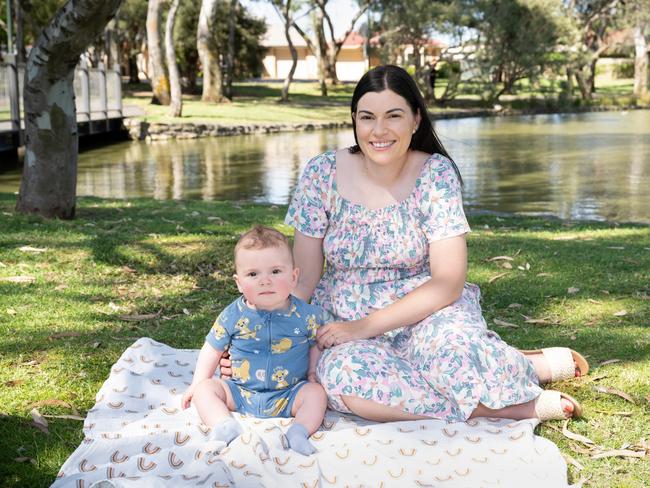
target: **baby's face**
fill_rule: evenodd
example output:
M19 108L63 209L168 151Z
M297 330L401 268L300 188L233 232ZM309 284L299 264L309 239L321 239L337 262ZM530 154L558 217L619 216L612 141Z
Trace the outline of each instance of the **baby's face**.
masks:
M297 284L298 272L293 266L291 251L285 247L271 247L263 249L239 249L236 258L236 273L234 277L239 290L244 296L249 305L258 309L267 310L276 310L286 308L289 304L288 298Z

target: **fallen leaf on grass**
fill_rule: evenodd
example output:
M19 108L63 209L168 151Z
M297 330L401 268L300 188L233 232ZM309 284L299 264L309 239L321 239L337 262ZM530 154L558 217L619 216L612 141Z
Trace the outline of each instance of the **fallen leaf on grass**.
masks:
M92 346L94 349L98 348L101 344L101 342L94 342L92 345Z
M607 365L617 363L622 361L619 359L611 359L602 362L597 366L601 367Z
M594 459L599 459L609 457L627 457L642 458L646 456L646 451L635 451L627 449L619 449L617 450L611 450L597 453L591 456L593 460Z
M7 308L6 311L7 314L13 316L15 316L17 313L15 309L11 308Z
M126 266L122 266L121 270L127 273L133 273L137 272L132 268L129 268L131 267L124 265Z
M18 276L4 277L0 278L0 281L3 281L15 283L33 283L36 279L35 277L26 275L22 275Z
M567 454L563 454L563 456L567 462L568 463L572 465L579 471L580 471L584 470L584 466L582 465L576 460L571 456Z
M491 277L488 281L488 283L492 283L508 274L507 272L503 272L505 273L500 273L496 275Z
M510 304L509 304L507 308L521 308L522 306L521 304L517 303L512 303Z
M496 261L503 260L510 261L514 261L514 258L504 255L503 256L499 256L493 257L488 259L488 261Z
M493 321L494 324L501 327L512 328L518 328L520 327L516 324L508 322L495 318Z
M644 398L646 402L650 403L650 395L648 395Z
M620 390L601 385L594 387L594 390L600 393L612 394L620 397L631 403L636 404L635 400L628 394Z
M32 425L33 425L45 433L49 433L47 420L46 420L35 407L29 412L33 420Z
M82 417L78 415L43 415L44 417L49 418L65 419L74 420L84 421L86 417Z
M13 459L15 460L13 461L21 463L25 462L29 462L32 464L36 465L37 463L35 459L29 457L23 456L21 456Z
M62 291L68 288L68 285L66 284L59 284L59 285L55 287L55 291Z
M623 411L619 411L611 412L600 410L593 410L593 412L599 413L607 415L616 416L630 417L634 414L631 412Z
M619 250L623 250L626 248L623 246L608 246L607 249Z
M549 277L554 276L550 273L544 272L540 273L539 273L535 276L540 277Z
M580 290L580 288L574 287L570 287L567 289L567 293L570 294L575 294L579 292Z
M522 314L526 323L541 325L547 325L557 323L550 320L550 317L533 318Z
M625 310L621 310L619 311L614 313L613 316L618 317L626 316L629 313Z
M73 414L78 416L79 414L78 410L71 404L62 400L54 399L50 399L48 400L43 400L35 402L29 405L28 408L36 408L44 406L61 406L67 408L71 410Z
M553 238L553 240L560 241L573 240L577 239L577 236L573 235L564 235L562 236L558 236Z
M56 333L49 336L48 335L48 339L52 340L53 339L57 339L69 337L76 337L81 335L81 333L77 332L70 331L66 331L64 332Z
M562 429L562 434L566 437L572 440L588 445L596 445L593 441L585 436L572 432L568 430L567 426L570 420L571 419L567 419L564 423Z
M501 267L507 269L512 269L513 267L511 263L506 261L499 263L500 268Z
M117 317L121 320L128 321L141 321L150 320L156 318L160 315L160 311L155 313L144 314L122 315L121 315Z
M603 302L601 301L589 298L587 301L593 304L602 304Z
M26 381L22 380L8 380L10 381L6 381L4 384L5 387L14 387L22 385Z
M594 451L592 447L588 448L578 445L572 442L569 442L569 448L574 452L579 454L588 456L593 455ZM558 431L560 433L560 429L553 429Z
M42 253L47 251L49 249L45 248L41 248L33 247L28 245L26 246L21 246L21 247L17 249L23 252Z

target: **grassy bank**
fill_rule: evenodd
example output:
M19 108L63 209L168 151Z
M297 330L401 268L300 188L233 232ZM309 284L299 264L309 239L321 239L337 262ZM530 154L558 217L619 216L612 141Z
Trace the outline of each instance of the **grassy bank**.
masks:
M349 104L354 88L354 84L342 84L329 88L328 97L322 97L317 83L292 83L289 103L279 103L282 83L242 82L234 84L234 99L233 103L213 104L202 102L199 95L183 94L183 117L174 119L168 115L169 107L150 104L151 93L148 85L124 85L123 105L139 107L149 122L208 122L226 125L325 122L346 122L350 120ZM604 80L599 82L592 102L586 103L578 99L568 101L562 98L559 83L543 80L533 86L525 80L517 84L516 93L503 95L498 102L504 111L567 111L583 109L590 107L627 107L635 103L632 93L632 80ZM487 109L492 110L493 106L480 99L484 87L474 83L463 83L460 88L457 98L444 104L437 104L431 107L432 112L438 116L462 113L473 114L483 114ZM441 96L445 89L446 79L437 82L436 95Z
M61 465L82 440L81 421L49 417L49 431L45 433L31 423L30 411L35 407L44 415L83 415L94 404L94 396L122 351L137 338L145 335L178 348L198 348L216 313L236 295L231 254L236 235L253 223L265 223L290 232L282 223L283 207L215 202L162 202L145 199L128 202L80 198L76 221L48 221L14 214L15 195L0 194L0 431L5 447L0 454L0 485L8 487L48 487ZM567 430L590 438L594 444L585 444L563 435L561 422L548 422L538 432L556 442L569 460L572 481L588 478L587 487L644 487L650 477L649 457L597 457L598 453L625 448L624 454L649 452L650 419L650 226L572 223L534 218L502 218L483 216L470 219L475 232L470 236L470 280L481 286L487 323L511 344L524 348L569 344L587 355L593 369L589 376L555 386L579 398L586 410L585 418L570 422Z

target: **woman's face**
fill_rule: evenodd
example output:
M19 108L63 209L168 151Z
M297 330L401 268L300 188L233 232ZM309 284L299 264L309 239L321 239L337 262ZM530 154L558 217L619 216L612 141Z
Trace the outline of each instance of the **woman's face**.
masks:
M379 164L389 164L405 157L411 141L412 136L420 122L420 114L412 111L407 101L401 96L391 90L387 89L380 92L368 92L359 99L356 113L353 114L355 121L357 140L360 148L364 155Z

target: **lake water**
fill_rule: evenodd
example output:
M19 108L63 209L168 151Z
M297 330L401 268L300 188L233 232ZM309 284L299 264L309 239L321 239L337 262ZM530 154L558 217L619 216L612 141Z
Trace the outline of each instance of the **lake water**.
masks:
M467 210L554 215L562 218L629 221L650 223L650 111L631 111L578 114L456 119L436 121L436 131L458 165L465 181L464 199ZM309 158L325 150L350 145L353 141L352 130L341 130L153 142L126 142L84 152L79 157L78 194L112 198L152 197L158 199L242 200L286 204L304 165ZM0 174L0 192L18 191L19 171Z

